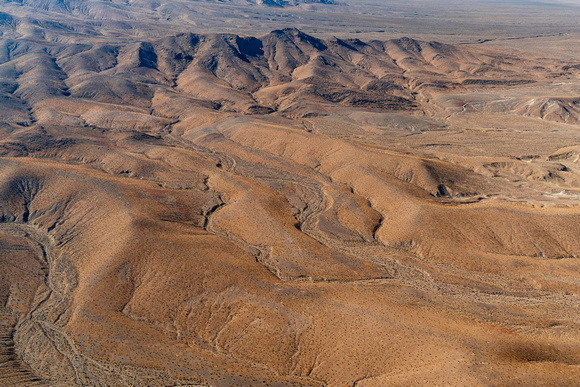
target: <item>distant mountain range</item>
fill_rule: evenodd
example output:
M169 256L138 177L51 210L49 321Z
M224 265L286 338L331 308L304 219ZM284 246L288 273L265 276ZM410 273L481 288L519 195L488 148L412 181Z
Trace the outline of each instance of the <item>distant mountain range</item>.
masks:
M234 3L237 2L247 4L263 5L265 6L274 7L297 6L301 4L331 4L335 3L334 0L207 0L205 1Z
M1 2L21 4L36 8L54 10L61 9L66 10L79 9L101 2L99 1L60 0L6 0ZM261 5L271 7L276 7L297 6L301 4L334 4L335 0L193 0L198 2L219 3L225 3L245 5ZM139 6L149 4L151 1L133 1L128 4L124 2L119 2L114 0L109 2L108 1L102 2L118 6L135 5Z

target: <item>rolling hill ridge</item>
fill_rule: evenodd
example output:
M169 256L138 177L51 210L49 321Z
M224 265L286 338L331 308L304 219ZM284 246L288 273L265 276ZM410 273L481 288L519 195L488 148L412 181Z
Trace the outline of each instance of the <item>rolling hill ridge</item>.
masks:
M0 385L265 385L335 386L528 384L567 385L578 379L580 359L580 297L578 291L580 173L577 138L577 63L544 56L403 38L385 40L323 39L290 27L258 37L224 34L179 33L159 38L120 36L109 40L73 26L60 36L67 23L36 25L33 20L5 14L0 45L0 334ZM65 2L45 2L44 9L84 13Z

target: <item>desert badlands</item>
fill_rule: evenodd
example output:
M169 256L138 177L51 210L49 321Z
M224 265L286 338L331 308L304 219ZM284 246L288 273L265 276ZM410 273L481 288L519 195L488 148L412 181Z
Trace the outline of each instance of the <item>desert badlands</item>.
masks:
M0 0L0 386L580 386L580 5L575 2L489 1L308 1Z

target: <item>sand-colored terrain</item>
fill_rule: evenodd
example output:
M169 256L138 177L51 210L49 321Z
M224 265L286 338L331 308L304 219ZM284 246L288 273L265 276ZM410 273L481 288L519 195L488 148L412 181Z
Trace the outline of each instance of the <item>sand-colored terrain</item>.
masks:
M340 21L344 4L251 4L174 4L75 2L4 4L0 16L0 336L0 385L201 386L478 386L579 385L580 369L580 58L555 54L561 45L546 53L514 50L509 44L462 44L401 37L311 35L292 27L255 35L191 32L200 12L232 10L261 14L296 12L310 15L306 25L335 12Z

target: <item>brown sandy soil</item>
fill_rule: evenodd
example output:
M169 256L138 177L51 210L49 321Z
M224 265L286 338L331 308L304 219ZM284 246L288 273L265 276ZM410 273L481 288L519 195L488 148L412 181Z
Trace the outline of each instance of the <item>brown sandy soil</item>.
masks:
M4 17L0 72L0 385L41 385L260 386L577 385L580 375L580 160L580 61L545 55L405 38L374 40L319 38L296 29L278 30L256 37L227 34L167 33L163 37L117 36L108 40L94 32L115 31L135 8L120 5L118 19L110 17L110 5L59 10L49 1L39 15L68 14L69 25L35 24L18 12ZM90 31L77 30L88 12L117 26L85 25ZM141 24L130 31L147 31Z

